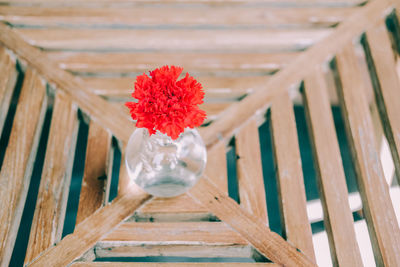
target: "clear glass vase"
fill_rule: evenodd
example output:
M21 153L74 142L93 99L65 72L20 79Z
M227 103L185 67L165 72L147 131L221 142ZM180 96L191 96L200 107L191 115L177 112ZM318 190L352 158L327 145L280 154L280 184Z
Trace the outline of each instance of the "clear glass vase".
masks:
M194 186L203 173L207 159L206 148L202 139L197 130L188 128L174 141L169 136L158 131L154 134L150 136L147 129L143 128L137 128L131 136L127 145L125 155L126 164L130 178L140 187L150 194L160 197L173 197L184 193Z

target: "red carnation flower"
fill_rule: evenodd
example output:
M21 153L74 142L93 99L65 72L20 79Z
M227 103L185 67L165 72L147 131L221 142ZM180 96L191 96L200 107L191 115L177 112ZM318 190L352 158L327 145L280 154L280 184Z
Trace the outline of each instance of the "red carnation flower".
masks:
M130 113L133 119L138 121L135 126L148 129L150 135L154 134L157 130L169 136L174 140L178 138L180 134L187 127L193 128L201 125L206 117L205 111L199 109L198 105L203 103L204 93L202 89L202 85L187 73L185 77L178 81L178 78L182 72L183 68L174 66L164 66L150 72L150 77L146 74L138 76L135 85L135 89L131 96L139 101L137 102L126 102L125 105L130 109Z

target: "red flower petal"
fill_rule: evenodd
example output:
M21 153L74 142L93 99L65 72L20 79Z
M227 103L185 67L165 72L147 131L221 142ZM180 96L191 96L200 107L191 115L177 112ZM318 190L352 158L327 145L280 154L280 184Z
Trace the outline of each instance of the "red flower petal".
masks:
M184 69L176 66L164 66L150 72L150 77L145 74L138 76L135 83L135 89L131 96L139 101L137 102L126 102L125 105L130 109L130 113L133 119L137 120L136 127L148 128L150 135L154 134L157 130L168 135L173 139L176 140L186 127L194 128L201 125L206 117L205 111L199 109L198 105L203 103L204 93L201 84L187 73L184 78L178 81L177 80Z

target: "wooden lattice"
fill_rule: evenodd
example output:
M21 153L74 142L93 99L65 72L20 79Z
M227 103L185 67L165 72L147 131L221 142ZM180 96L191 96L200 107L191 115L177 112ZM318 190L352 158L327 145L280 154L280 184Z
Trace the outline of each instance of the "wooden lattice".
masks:
M42 172L26 255L20 255L28 266L157 266L153 263L91 262L95 259L117 257L165 256L267 258L273 263L164 263L165 266L316 266L314 245L309 221L293 104L302 98L305 106L333 263L338 266L362 266L363 262L356 239L343 166L331 110L331 104L340 104L356 171L358 185L377 266L400 266L400 231L379 157L377 134L380 122L390 147L398 179L400 175L400 86L396 62L400 51L399 0L376 0L365 3L358 0L262 0L258 1L232 0L223 2L210 0L159 1L119 0L110 2L101 0L80 1L12 0L0 2L0 132L10 132L0 172L0 266L9 265L21 220L41 136L45 130L45 117L51 107L51 120ZM179 64L199 78L206 90L206 102L203 107L209 115L209 121L199 130L208 148L208 164L204 177L185 195L170 199L154 198L130 184L123 159L119 168L118 196L109 204L115 145L122 151L135 127L122 103L130 96L134 75L164 64ZM270 120L284 237L269 230L258 128L266 119ZM82 186L74 232L62 238L71 175L80 120L89 125ZM230 142L235 142L239 204L228 196L226 152ZM12 128L5 130L6 120L16 105ZM377 117L370 109L375 106Z

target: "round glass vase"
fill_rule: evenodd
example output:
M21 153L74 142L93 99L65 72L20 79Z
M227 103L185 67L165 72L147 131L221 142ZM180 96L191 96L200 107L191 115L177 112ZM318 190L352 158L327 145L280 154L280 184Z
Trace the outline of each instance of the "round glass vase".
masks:
M147 129L143 128L137 128L131 135L126 148L125 157L126 164L129 176L138 186L150 194L159 197L173 197L184 193L194 186L203 173L207 159L206 148L202 139L197 130L188 128L175 140L168 136L158 131L154 134L150 136Z

